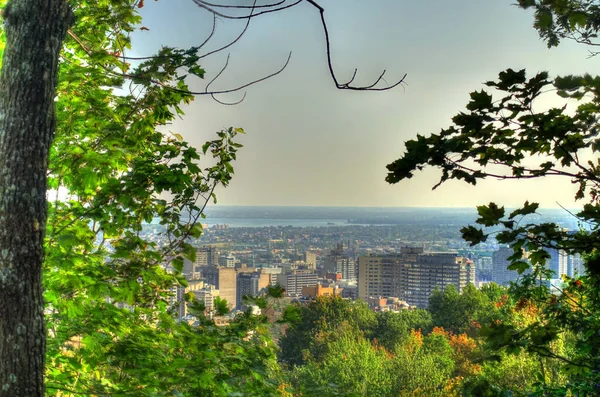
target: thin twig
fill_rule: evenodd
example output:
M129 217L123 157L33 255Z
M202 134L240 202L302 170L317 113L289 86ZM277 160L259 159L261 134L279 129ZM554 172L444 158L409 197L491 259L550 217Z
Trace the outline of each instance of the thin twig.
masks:
M238 36L227 44L219 48L209 52L199 57L199 59L201 59L221 51L231 46L240 40L241 38L246 32L250 24L251 18L252 17L249 17L246 22L246 24L244 28ZM201 45L204 45L212 36L212 32L211 34L207 40ZM253 8L250 15L252 15L254 9ZM216 20L216 14L213 14L213 15ZM255 5L257 0L254 0L254 5ZM214 34L214 30L213 28L213 32Z
M228 19L232 19L236 20L252 18L271 13L281 11L295 6L305 0L298 0L295 2L285 6L270 9L253 14L238 16L225 14L214 9L212 4L206 2L202 0L193 0L199 7L203 8L212 13L223 18ZM237 8L241 9L248 8L248 6L231 6L228 8Z
M286 2L288 0L281 0L280 2L262 5L254 5L250 6L238 5L223 5L201 1L206 5L211 7L224 8L247 9L268 8L270 8L278 6Z

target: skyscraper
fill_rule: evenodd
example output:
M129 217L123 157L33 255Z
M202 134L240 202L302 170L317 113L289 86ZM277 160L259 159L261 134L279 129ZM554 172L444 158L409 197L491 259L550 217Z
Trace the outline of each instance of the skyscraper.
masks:
M585 269L583 258L578 254L572 254L568 256L568 275L571 277L575 277L584 275L586 270Z

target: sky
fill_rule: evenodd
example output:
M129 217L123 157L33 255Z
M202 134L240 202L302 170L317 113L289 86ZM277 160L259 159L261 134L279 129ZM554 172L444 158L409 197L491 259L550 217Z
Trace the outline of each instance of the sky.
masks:
M419 134L437 133L450 124L450 118L466 107L469 92L483 88L481 83L495 78L501 70L527 68L530 74L547 69L552 75L581 73L595 70L598 59L587 59L586 47L567 42L549 50L532 27L533 15L512 5L513 0L321 0L329 30L335 71L340 80L348 79L357 67L356 84L369 84L386 68L386 81L392 82L406 74L406 85L386 92L355 92L336 89L328 73L323 32L317 10L305 2L287 10L254 19L243 38L225 52L204 58L201 63L207 72L205 81L191 81L191 88L201 90L218 73L230 53L229 67L210 88L227 89L271 73L281 67L291 50L293 59L281 74L247 89L246 99L237 106L224 106L203 95L184 109L186 116L167 127L198 147L213 137L215 131L231 126L244 128L247 134L238 140L244 145L235 164L235 175L229 187L216 191L221 205L362 206L369 207L469 207L494 201L509 206L517 206L527 200L540 202L544 207L572 206L575 187L566 179L548 179L532 181L486 181L474 187L458 181L447 182L436 190L431 189L439 178L439 172L431 169L418 173L410 180L391 185L385 183L386 165L403 155L403 143ZM189 0L161 0L146 3L142 11L144 25L150 29L133 35L133 52L139 55L147 55L163 45L189 47L203 42L212 27L212 16ZM203 50L207 52L235 37L243 27L244 21L219 20L214 38ZM237 101L240 93L218 96L222 101ZM242 0L213 0L222 4L252 4Z

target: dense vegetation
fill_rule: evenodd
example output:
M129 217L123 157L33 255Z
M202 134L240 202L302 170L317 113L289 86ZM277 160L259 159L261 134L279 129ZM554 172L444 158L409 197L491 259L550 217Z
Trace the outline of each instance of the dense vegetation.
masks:
M168 307L169 288L187 283L180 273L184 258L196 255L187 238L200 236L199 218L216 185L227 185L233 174L232 163L240 146L234 138L244 130L232 127L218 132L199 150L188 145L178 133L165 133L163 127L183 112L180 107L194 99L187 86L188 77L203 78L198 47L188 49L164 48L146 59L127 59L131 31L144 29L138 10L145 2L138 0L107 1L69 0L75 18L61 52L56 95L56 130L48 161L48 202L43 284L47 333L45 382L47 395L58 396L266 396L270 395L419 396L597 395L600 391L600 270L598 246L600 163L595 162L600 146L597 129L600 100L600 79L590 75L550 78L547 72L527 78L525 71L504 70L496 81L486 83L502 98L483 91L472 93L466 112L455 116L453 126L437 134L407 142L405 155L389 166L389 182L397 182L428 165L442 169L442 181L454 178L474 184L483 177L522 178L565 176L581 186L576 198L589 201L577 215L587 226L576 234L563 231L553 224L528 224L522 218L538 209L532 202L509 214L495 203L479 207L478 225L505 228L494 237L515 247L512 268L522 272L532 265L534 270L509 290L493 285L477 290L469 286L461 293L450 287L432 294L428 311L418 310L375 314L363 303L325 297L309 304L288 306L280 320L287 327L277 349L269 329L275 319L270 312L280 292L256 302L263 310L262 316L240 315L228 327L219 327L200 314L196 324L175 321ZM600 7L596 1L522 0L520 6L535 9L535 26L551 47L568 38L593 46L599 27ZM558 294L551 293L546 283L546 248L556 248L585 257L588 273L577 279L566 279ZM550 89L568 102L578 102L573 110L560 106L537 113L533 104ZM160 246L141 236L142 223L159 218L169 244ZM471 225L462 230L465 238L474 244L489 239L489 233ZM537 166L523 165L524 158L544 156ZM497 175L488 165L508 171ZM591 153L593 161L583 162L584 153ZM520 260L527 250L529 261Z
M574 199L587 201L575 216L580 223L580 230L565 230L553 223L528 223L527 215L537 212L538 204L526 202L522 207L509 213L497 203L479 206L477 224L462 228L463 237L474 245L494 237L498 242L510 244L514 251L509 268L522 273L531 268L532 272L524 276L500 304L514 310L531 312L530 318L524 322L498 319L488 324L483 323L479 335L484 336L487 347L501 354L526 354L540 364L536 374L538 380L522 392L546 395L595 395L599 394L600 347L598 335L600 279L599 253L600 203L600 172L598 156L600 141L597 128L600 112L600 78L591 75L550 77L549 72L540 72L529 78L526 71L509 69L499 73L497 80L485 83L489 90L473 91L465 112L461 112L452 119L453 124L439 133L408 141L402 157L388 165L388 182L395 183L414 176L414 172L430 165L441 170L440 184L450 179L458 179L474 185L483 178L528 179L547 177L565 177L579 187ZM597 1L541 0L518 0L519 7L534 10L534 26L550 47L559 45L561 40L572 40L593 47L598 45L600 5ZM551 291L548 281L555 275L544 265L549 258L548 249L558 249L573 255L581 255L585 262L586 274L577 279L565 278L556 292ZM540 98L556 105L548 109L538 105ZM486 390L494 383L478 384L471 390ZM509 370L502 375L511 376Z
M281 341L280 361L287 367L292 385L305 396L365 396L369 395L386 396L410 395L427 396L493 396L528 395L553 389L561 389L565 384L582 380L581 372L571 372L571 365L560 356L577 350L577 340L570 334L560 335L542 355L522 348L509 351L499 350L497 340L486 337L490 328L484 324L524 329L536 325L544 316L545 305L516 300L517 292L492 284L480 290L468 288L461 294L451 287L432 295L429 310L408 310L395 313L390 312L374 313L363 303L348 301L337 298L319 298L313 303L288 307L290 322L286 335ZM471 305L462 305L461 302L478 302Z

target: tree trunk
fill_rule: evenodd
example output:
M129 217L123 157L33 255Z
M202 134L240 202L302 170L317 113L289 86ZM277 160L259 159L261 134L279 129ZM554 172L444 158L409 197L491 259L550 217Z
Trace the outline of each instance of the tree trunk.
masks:
M45 339L46 335L43 311L43 298L41 280L44 236L47 213L46 193L47 185L46 178L49 150L55 129L55 106L54 102L57 80L59 54L67 30L73 19L72 12L65 0L11 0L4 11L5 27L7 40L0 77L0 397L44 396Z

